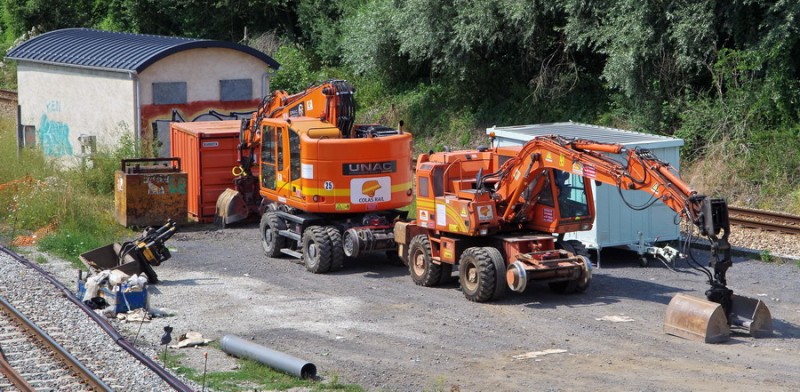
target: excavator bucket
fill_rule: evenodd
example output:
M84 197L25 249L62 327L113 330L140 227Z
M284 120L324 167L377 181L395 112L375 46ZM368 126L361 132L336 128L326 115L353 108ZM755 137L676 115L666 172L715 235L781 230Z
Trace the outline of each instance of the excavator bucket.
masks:
M737 295L734 294L732 310L730 317L732 326L745 329L747 333L756 338L768 336L772 334L772 321L770 312L766 305L761 300Z
M241 193L233 189L228 188L218 197L216 205L215 223L218 225L223 227L228 224L244 220L248 217L249 211L248 207Z
M703 299L680 293L674 296L668 305L665 317L664 332L673 335L687 339L709 343L718 343L727 340L730 335L730 329L723 309L720 304Z

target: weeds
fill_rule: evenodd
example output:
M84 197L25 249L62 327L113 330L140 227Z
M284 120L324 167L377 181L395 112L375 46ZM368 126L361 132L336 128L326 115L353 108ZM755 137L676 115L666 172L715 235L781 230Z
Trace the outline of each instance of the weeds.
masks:
M327 382L321 382L301 379L275 370L260 363L249 359L238 359L239 365L236 371L209 372L204 375L196 370L185 366L181 363L185 358L185 354L180 353L176 354L167 351L165 356L159 353L159 358L166 358L164 365L169 368L195 382L202 385L211 390L227 392L232 392L258 390L289 390L295 388L313 391L336 391L355 392L364 391L360 386L348 384L339 383L339 376L335 374L329 375Z
M131 233L118 224L113 217L113 174L121 158L130 156L134 151L132 138L123 139L116 150L99 151L92 165L81 165L71 168L59 167L60 162L49 159L38 149L25 149L17 153L13 122L3 118L0 122L0 184L10 184L0 190L0 205L8 206L0 211L0 219L3 223L0 236L9 240L18 235L27 235L46 227L55 228L41 238L35 238L40 249L71 261L79 268L83 265L78 260L79 254L117 240Z

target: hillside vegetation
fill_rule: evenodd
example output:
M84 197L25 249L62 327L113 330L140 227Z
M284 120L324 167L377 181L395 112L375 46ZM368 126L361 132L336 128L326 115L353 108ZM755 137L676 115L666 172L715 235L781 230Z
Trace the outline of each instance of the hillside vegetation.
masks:
M567 121L592 123L683 138L683 173L700 191L729 197L733 203L800 212L798 135L800 131L799 36L800 2L755 0L701 1L608 0L604 2L572 0L531 1L315 0L215 0L199 3L192 0L77 0L68 2L0 0L3 37L8 48L22 37L66 27L89 27L118 31L229 40L249 44L275 57L283 66L273 80L273 87L296 91L317 80L335 77L349 79L357 86L360 121L380 121L392 126L402 118L416 137L418 150L475 144L485 126ZM5 64L1 84L14 89L13 64Z

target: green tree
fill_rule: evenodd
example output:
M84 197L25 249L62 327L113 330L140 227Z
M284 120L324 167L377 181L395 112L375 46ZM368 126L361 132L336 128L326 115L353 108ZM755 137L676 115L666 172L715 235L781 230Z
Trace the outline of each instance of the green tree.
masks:
M92 26L96 22L95 15L87 10L93 10L93 0L79 0L58 2L42 0L2 0L2 21L6 42L11 42L35 27L40 31L49 31L62 28Z

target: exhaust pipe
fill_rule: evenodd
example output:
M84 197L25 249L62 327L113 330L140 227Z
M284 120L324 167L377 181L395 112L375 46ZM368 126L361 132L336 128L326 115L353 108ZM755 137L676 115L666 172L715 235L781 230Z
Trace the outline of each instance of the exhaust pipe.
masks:
M240 358L246 358L254 360L273 368L294 376L305 379L316 378L317 370L315 365L311 363L278 351L272 350L263 346L250 342L233 335L226 335L221 338L220 342L222 350L227 353Z

